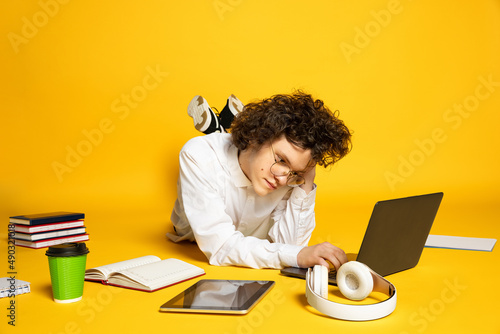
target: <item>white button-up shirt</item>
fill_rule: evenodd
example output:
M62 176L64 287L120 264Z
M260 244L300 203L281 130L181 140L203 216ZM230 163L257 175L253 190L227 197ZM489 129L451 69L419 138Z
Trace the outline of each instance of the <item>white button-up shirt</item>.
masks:
M241 170L238 160L238 150L232 143L230 134L213 133L209 135L196 137L188 141L182 149L179 156L180 169L178 183L178 196L171 216L177 235L167 234L172 241L191 240L197 243L212 265L236 265L257 268L281 268L289 266L297 266L297 255L301 249L307 245L315 225L315 215L314 210L316 187L308 194L300 188L282 187L263 197L256 194L251 183Z

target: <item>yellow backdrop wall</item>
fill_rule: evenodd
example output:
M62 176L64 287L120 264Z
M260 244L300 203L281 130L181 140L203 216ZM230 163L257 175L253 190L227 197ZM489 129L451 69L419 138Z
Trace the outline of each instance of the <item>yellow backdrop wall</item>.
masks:
M284 323L296 332L327 329L348 332L440 333L452 331L498 332L499 321L493 312L500 297L497 288L484 294L484 288L498 283L497 249L491 253L432 249L425 250L418 268L392 276L399 295L397 314L379 322L354 324L318 317L305 302L303 283L277 275L277 271L212 267L194 245L168 243L164 233L171 230L170 215L176 196L178 152L188 139L199 135L185 109L193 96L201 94L220 111L231 93L245 102L302 89L323 100L331 109L340 111L340 116L353 131L353 151L330 170L318 170L317 225L310 243L330 241L351 254L358 250L375 201L439 191L446 193L431 233L498 239L500 147L500 2L496 0L459 1L402 0L336 1L195 0L169 1L25 0L0 3L0 219L6 223L0 231L2 277L7 269L7 224L9 216L54 211L84 211L90 236L88 266L92 267L149 254L180 258L205 268L208 278L271 279L280 281L275 291L283 296L274 314L259 327L248 326L265 310L263 302L250 318L164 316L157 311L158 306L190 284L180 285L156 294L136 294L87 282L84 301L64 308L52 302L48 270L44 252L19 247L15 258L18 278L32 282L32 293L20 297L17 311L19 330L60 333L127 331L143 331L145 327L183 326L185 332L213 329L219 332L282 332ZM448 282L459 283L455 302L449 304ZM99 303L94 310L89 305L101 296L113 296ZM435 312L427 317L420 315L429 308ZM57 313L58 323L46 322ZM8 297L1 308L7 313ZM7 329L7 316L1 323Z
M153 226L160 231L168 229L170 212L175 198L178 151L188 139L199 134L185 111L192 96L201 94L220 111L231 92L245 102L300 88L324 100L331 109L337 110L354 133L352 152L332 170L320 171L316 181L320 186L317 209L322 217L356 204L366 205L367 215L376 200L444 190L446 203L492 205L498 204L500 180L499 174L500 68L500 3L495 0L453 2L377 0L352 3L339 1L253 1L237 0L129 2L125 1L29 0L1 4L1 27L0 150L0 217L40 212L64 210L109 215L109 228L119 226L118 216L155 217Z

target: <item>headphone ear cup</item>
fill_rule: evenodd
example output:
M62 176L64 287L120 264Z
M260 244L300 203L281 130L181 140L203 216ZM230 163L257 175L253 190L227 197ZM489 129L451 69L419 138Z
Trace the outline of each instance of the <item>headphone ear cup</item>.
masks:
M313 269L313 288L314 292L324 298L328 298L328 270L325 266L319 265L315 265Z
M373 291L373 278L367 266L359 262L351 261L342 265L339 269L337 275L337 284L342 294L347 298L353 300L361 300L367 297Z

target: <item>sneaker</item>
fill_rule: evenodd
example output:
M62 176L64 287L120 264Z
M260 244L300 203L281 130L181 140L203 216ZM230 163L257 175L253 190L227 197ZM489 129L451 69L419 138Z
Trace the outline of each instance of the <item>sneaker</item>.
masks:
M219 119L215 113L213 112L208 103L202 96L197 95L193 98L189 104L188 109L188 115L193 118L194 125L197 130L206 134L217 132L225 132L219 123Z
M233 94L232 93L228 99L228 102L229 108L234 115L235 115L240 112L244 109L244 104Z
M226 129L230 129L232 121L233 121L235 116L244 109L244 105L235 95L231 94L227 101L226 105L222 111L220 112L219 117L221 125Z

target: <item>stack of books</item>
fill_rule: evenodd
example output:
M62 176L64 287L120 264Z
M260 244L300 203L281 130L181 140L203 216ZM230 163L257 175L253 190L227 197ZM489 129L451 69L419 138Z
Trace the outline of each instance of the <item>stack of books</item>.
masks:
M47 213L17 216L10 217L10 224L15 227L8 229L14 232L9 237L14 240L15 245L32 248L44 248L59 244L70 242L77 242L89 240L84 223L84 219L85 215L83 213L63 212L52 212Z

